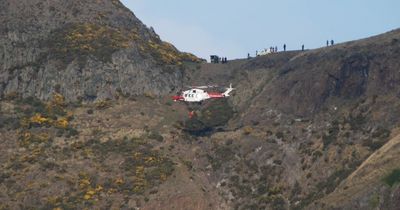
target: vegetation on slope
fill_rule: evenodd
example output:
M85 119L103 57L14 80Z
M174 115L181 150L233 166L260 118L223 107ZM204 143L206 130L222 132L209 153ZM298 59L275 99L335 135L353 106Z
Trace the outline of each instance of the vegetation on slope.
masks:
M160 40L154 37L148 38L141 36L137 29L126 30L126 29L115 28L105 25L90 23L78 23L67 25L55 31L49 42L43 43L50 48L50 56L61 60L65 63L68 63L75 59L79 59L84 64L86 56L91 56L102 62L112 62L111 57L113 53L119 50L136 47L143 56L147 56L149 55L160 64L175 65L180 65L184 62L200 62L201 60L189 53L181 53L171 44Z
M105 26L89 23L82 24L70 24L54 32L54 34L49 45L51 52L51 56L63 60L66 64L77 58L82 58L91 55L103 62L111 62L111 56L115 51L129 47L129 38L124 35L120 30Z
M193 111L194 113L193 117L189 118L184 124L184 130L190 133L190 134L199 136L207 134L215 128L219 126L224 126L232 117L234 113L233 109L226 99L220 99L211 101L206 105L198 111Z
M101 139L101 128L94 130L89 140L82 139L82 133L75 128L76 124L75 119L76 105L67 104L59 93L55 93L52 100L46 103L34 98L2 101L1 105L13 108L0 113L0 121L4 118L13 119L14 123L6 124L1 128L7 136L0 146L13 145L9 149L15 152L0 155L1 162L0 169L0 184L6 189L0 196L2 202L0 209L8 209L18 205L25 209L35 208L52 209L56 208L65 209L106 207L110 208L118 197L133 198L138 200L136 205L140 205L141 200L148 200L147 195L157 193L157 187L166 180L174 172L175 164L154 147L154 142L164 141L159 133L148 131L136 137L109 138L105 141ZM108 108L96 109L96 112L104 111ZM17 138L12 138L9 133L14 133ZM19 198L11 201L7 198ZM26 200L20 204L21 199ZM34 196L29 194L34 191ZM128 201L124 202L127 206ZM118 161L117 165L114 161Z
M385 183L391 187L394 185L398 183L400 183L400 169L398 168L393 170L389 173L389 174L384 177L383 180Z

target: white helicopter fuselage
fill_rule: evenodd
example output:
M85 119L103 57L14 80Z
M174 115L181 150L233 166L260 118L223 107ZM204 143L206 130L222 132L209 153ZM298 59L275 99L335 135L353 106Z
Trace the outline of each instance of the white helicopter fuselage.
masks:
M232 88L232 84L230 84L229 88L226 88L226 91L222 93L220 92L208 92L202 89L198 88L191 89L184 91L183 91L181 95L172 96L172 99L175 101L195 102L199 102L212 98L222 98L229 97L230 92L234 90L234 88Z
M191 102L200 102L202 101L210 98L209 94L205 91L201 89L189 89L191 90L187 90L182 93L182 97L184 98L184 101Z

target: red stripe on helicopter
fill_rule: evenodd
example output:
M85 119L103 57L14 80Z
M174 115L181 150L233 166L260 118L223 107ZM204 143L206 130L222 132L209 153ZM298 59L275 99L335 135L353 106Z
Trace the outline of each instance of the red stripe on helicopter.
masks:
M184 97L180 96L172 96L172 98L174 101L183 100L184 100Z
M209 94L208 92L209 97L212 98L222 98L225 96L221 94L223 93L210 92Z

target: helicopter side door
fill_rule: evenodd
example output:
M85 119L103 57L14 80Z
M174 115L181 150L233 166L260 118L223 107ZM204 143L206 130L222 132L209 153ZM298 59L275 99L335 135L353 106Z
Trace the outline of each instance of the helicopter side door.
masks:
M204 96L204 90L196 89L190 89L192 90L185 91L184 94L185 101L192 102L199 102L205 99Z

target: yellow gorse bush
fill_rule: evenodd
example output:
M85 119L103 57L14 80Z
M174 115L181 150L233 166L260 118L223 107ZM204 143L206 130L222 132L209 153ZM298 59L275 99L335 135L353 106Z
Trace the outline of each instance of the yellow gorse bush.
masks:
M84 23L86 24L77 25L70 30L65 36L66 46L65 51L69 48L75 50L80 50L88 52L93 52L97 50L102 47L101 43L105 38L109 46L105 47L120 48L127 48L129 45L129 40L122 34L120 30L111 28L110 27L97 25L96 24Z
M64 106L65 104L65 97L62 95L58 93L54 93L53 96L51 103L54 105L59 106Z
M68 127L69 123L67 118L63 117L59 119L58 119L53 123L55 127L65 129Z
M140 48L142 51L149 50L155 57L160 59L163 62L167 64L171 64L182 65L183 60L184 61L198 62L202 61L195 56L189 53L182 53L177 50L172 44L163 41L159 42L151 40L148 40L145 46L141 46Z
M35 115L30 118L30 122L32 123L36 123L40 125L47 123L49 123L51 120L47 118L42 116L40 113L36 113Z

